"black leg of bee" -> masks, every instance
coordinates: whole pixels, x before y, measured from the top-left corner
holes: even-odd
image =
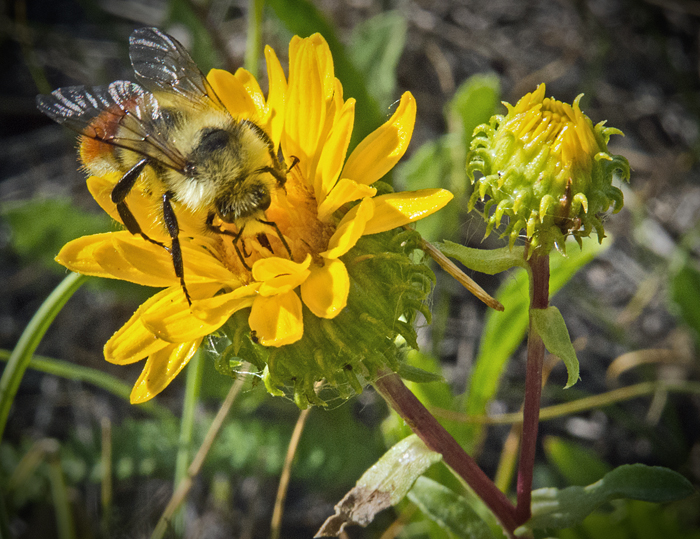
[[[233,237],[232,243],[241,262],[247,271],[252,271],[251,267],[245,262],[245,258],[250,254],[245,252],[245,245],[242,246],[243,252],[239,249],[238,244],[241,238],[243,232],[245,228],[244,224],[237,233]]]
[[[152,243],[161,247],[167,248],[165,245],[147,236],[142,230],[131,211],[126,204],[125,199],[130,192],[139,176],[149,161],[145,157],[137,163],[122,176],[113,189],[111,193],[111,201],[116,204],[117,210],[122,221],[129,232],[135,235],[139,235],[144,239]]]
[[[279,239],[280,239],[287,251],[291,260],[293,260],[291,250],[287,242],[281,232],[276,223],[271,221],[267,221],[260,219],[256,219],[261,223],[270,226],[272,226],[275,230]]]
[[[234,237],[233,238],[232,243],[237,254],[242,264],[247,271],[252,271],[250,266],[246,262],[243,254],[238,246],[238,242],[240,241],[242,233],[245,227],[245,225],[236,233],[226,230],[224,230],[213,225],[213,220],[215,217],[215,213],[210,213],[207,218],[206,224],[209,230],[216,233]],[[243,248],[243,249],[245,253],[245,248]],[[250,256],[247,253],[246,256]]]
[[[193,304],[185,284],[182,254],[179,238],[179,227],[175,213],[170,202],[173,195],[169,190],[163,194],[162,201],[162,206],[164,221],[171,239],[171,248],[169,249],[171,256],[176,276],[179,278],[182,288],[189,305]]]
[[[292,163],[287,169],[286,173],[289,174],[295,166],[299,163],[300,159],[299,158],[295,156],[291,156],[292,162]]]

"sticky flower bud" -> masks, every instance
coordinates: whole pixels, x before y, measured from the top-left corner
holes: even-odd
[[[601,242],[605,234],[601,216],[613,205],[615,214],[623,207],[623,193],[611,183],[615,176],[628,181],[631,172],[626,158],[608,153],[607,144],[611,135],[623,133],[618,129],[606,127],[604,121],[596,125],[581,111],[579,104],[582,94],[570,105],[545,96],[545,85],[541,83],[535,91],[526,95],[514,106],[504,103],[508,110],[507,115],[494,115],[488,123],[476,127],[467,162],[467,173],[475,188],[469,202],[469,210],[473,209],[477,200],[485,200],[484,217],[487,223],[486,237],[499,226],[505,215],[509,221],[501,237],[508,236],[511,248],[523,229],[529,245],[528,254],[549,252],[555,244],[563,250],[566,237],[571,234],[578,242],[595,230]],[[477,170],[484,177],[475,178]]]

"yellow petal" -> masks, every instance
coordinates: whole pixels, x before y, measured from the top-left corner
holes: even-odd
[[[289,292],[305,281],[309,274],[309,268],[312,259],[310,254],[306,258],[303,263],[296,263],[290,260],[277,257],[272,257],[259,260],[254,264],[252,269],[253,277],[258,281],[262,283],[259,289],[260,296],[272,296]]]
[[[185,367],[200,345],[202,338],[194,341],[170,345],[151,355],[148,359],[142,372],[132,390],[130,397],[130,403],[136,404],[148,401],[162,391],[179,373]]]
[[[235,78],[239,80],[244,87],[247,93],[250,97],[255,107],[255,116],[258,118],[265,118],[267,111],[267,107],[264,96],[257,81],[250,72],[243,68],[238,68],[235,73]]]
[[[322,318],[335,318],[346,305],[349,292],[350,282],[347,270],[343,262],[339,260],[325,260],[325,265],[321,267],[314,267],[308,279],[300,287],[302,300],[315,316]]]
[[[217,252],[215,244],[208,248],[206,242],[202,245],[189,241],[181,241],[181,247],[184,266],[185,279],[187,283],[192,282],[217,282],[228,285],[232,288],[238,287],[241,283],[240,276],[231,272],[221,261],[212,254]],[[200,238],[201,241],[205,242],[207,238]]]
[[[111,239],[112,233],[103,233],[77,238],[64,245],[54,260],[73,271],[86,275],[108,278],[114,278],[114,275],[102,267],[95,258],[95,251],[106,245],[112,247]]]
[[[125,280],[146,286],[162,287],[170,286],[180,281],[175,277],[171,256],[162,248],[134,236],[127,232],[110,233],[110,243],[104,243],[94,250],[92,254],[99,265],[114,278]]]
[[[216,331],[226,321],[218,319],[210,324],[193,315],[182,290],[177,287],[171,287],[166,294],[159,295],[158,300],[149,304],[147,308],[142,312],[141,319],[145,327],[159,338],[165,341],[173,343],[180,343],[197,339]],[[220,285],[216,283],[187,286],[193,298],[201,299],[212,296],[220,289]]]
[[[318,165],[314,185],[315,194],[317,201],[323,202],[328,194],[336,183],[345,160],[353,129],[355,109],[355,99],[349,99],[342,107],[334,121],[329,135],[323,146]]]
[[[445,206],[453,197],[452,193],[443,189],[424,189],[410,192],[401,192],[378,196],[373,199],[375,203],[375,209],[373,217],[367,223],[364,234],[368,235],[383,232],[418,220],[428,216]]]
[[[159,339],[142,324],[141,316],[153,303],[158,302],[160,297],[169,295],[171,290],[163,290],[152,297],[138,308],[126,324],[119,329],[107,342],[104,347],[105,358],[108,362],[123,365],[134,363],[166,347],[169,343]]]
[[[222,325],[232,314],[241,309],[251,306],[257,294],[256,293],[261,283],[252,283],[249,285],[240,287],[231,292],[200,300],[193,301],[192,308],[192,314],[206,323],[212,325]]]
[[[372,197],[376,194],[376,189],[367,185],[361,184],[346,178],[342,178],[336,184],[330,193],[318,207],[318,219],[322,222],[328,222],[335,211],[346,203],[363,198]]]
[[[229,72],[221,69],[212,69],[207,76],[207,80],[212,86],[217,95],[226,108],[234,118],[242,117],[246,118],[255,116],[257,112],[257,108],[254,101],[249,94],[242,82]]]
[[[252,268],[252,273],[253,277],[256,281],[263,282],[270,280],[282,275],[291,275],[305,272],[309,267],[311,263],[311,256],[307,255],[306,259],[300,264],[288,259],[279,257],[272,257],[261,259],[255,262]]]
[[[302,302],[293,290],[285,294],[269,297],[259,297],[254,301],[249,318],[250,329],[256,332],[257,337],[262,345],[277,347],[293,343],[301,339],[303,332]]]
[[[405,92],[402,97],[397,109],[389,121],[369,135],[357,146],[350,156],[342,173],[342,177],[353,179],[357,182],[369,185],[383,177],[399,160],[404,154],[410,141],[414,127],[416,112],[416,103],[410,92]]]
[[[313,178],[316,165],[319,137],[325,125],[327,108],[324,96],[323,83],[319,69],[318,59],[313,46],[308,40],[303,40],[295,59],[294,65],[290,64],[290,74],[285,117],[284,135],[283,140],[285,155],[296,156],[300,161],[298,165],[304,178]]]
[[[90,176],[86,181],[89,192],[104,211],[108,213],[115,221],[122,222],[117,211],[116,206],[111,199],[111,194],[116,184],[122,176],[119,172],[105,174],[104,176]]]
[[[279,146],[284,125],[287,88],[287,83],[283,69],[272,47],[266,46],[265,51],[269,89],[267,102],[271,115],[268,125],[268,131],[274,144],[276,150]]]
[[[348,212],[340,222],[335,232],[329,241],[328,250],[321,254],[324,258],[333,259],[341,256],[348,252],[365,232],[365,225],[372,217],[375,211],[373,198],[365,198]]]

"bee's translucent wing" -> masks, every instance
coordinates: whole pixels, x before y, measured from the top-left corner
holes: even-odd
[[[218,97],[183,45],[175,39],[155,28],[142,28],[134,31],[130,37],[130,46],[129,53],[134,70],[142,84],[151,91],[163,91],[180,95],[193,104],[199,103],[206,107],[214,106],[219,109],[225,110]]]
[[[39,110],[57,122],[87,137],[115,146],[131,150],[173,169],[184,170],[186,163],[185,158],[176,150],[169,146],[159,127],[160,109],[156,99],[139,85],[128,81],[115,81],[107,87],[93,87],[77,86],[60,88],[48,95],[39,95],[36,100]]]

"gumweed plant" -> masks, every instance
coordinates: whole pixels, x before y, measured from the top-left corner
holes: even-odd
[[[306,39],[294,38],[290,44],[288,80],[272,48],[265,49],[270,85],[267,100],[253,77],[242,68],[234,74],[213,69],[207,80],[232,117],[258,125],[290,163],[284,188],[273,190],[265,218],[276,225],[282,235],[260,234],[243,237],[240,249],[234,242],[236,226],[220,222],[224,234],[213,234],[202,229],[206,216],[197,208],[176,205],[185,281],[190,299],[183,293],[179,277],[173,272],[170,253],[160,245],[168,242],[168,231],[154,215],[160,197],[138,184],[126,199],[137,222],[149,224],[143,231],[154,243],[124,230],[79,238],[64,246],[56,260],[71,270],[88,275],[121,279],[144,285],[167,287],[144,303],[104,347],[106,360],[119,365],[147,360],[130,396],[132,403],[144,402],[159,393],[175,378],[207,336],[217,333],[230,336],[229,356],[245,356],[240,347],[256,349],[249,357],[260,369],[267,388],[272,394],[282,394],[285,385],[293,382],[293,396],[299,407],[320,403],[312,386],[320,380],[343,390],[362,390],[360,379],[373,380],[387,361],[396,369],[396,357],[385,354],[398,334],[413,342],[411,323],[431,286],[427,268],[408,257],[416,244],[410,233],[391,231],[440,209],[453,197],[448,191],[436,189],[413,192],[389,192],[388,186],[373,187],[403,155],[411,138],[416,114],[415,100],[409,92],[403,95],[391,119],[360,143],[345,160],[353,128],[355,99],[344,100],[342,85],[335,77],[328,43],[318,34]],[[99,204],[117,221],[122,220],[111,195],[121,175],[112,173],[88,178],[88,187]],[[248,317],[230,322],[232,315],[245,309]],[[283,237],[291,257],[280,243]]]
[[[131,403],[145,403],[167,388],[202,346],[214,351],[218,371],[234,377],[253,365],[270,394],[290,397],[300,409],[327,404],[318,383],[347,399],[371,384],[411,428],[431,455],[425,462],[443,461],[474,490],[496,517],[508,537],[530,532],[522,527],[532,517],[532,484],[545,347],[566,362],[569,387],[578,380],[578,362],[561,314],[549,304],[549,255],[555,247],[564,254],[566,238],[604,237],[605,212],[621,210],[624,197],[612,179],[629,180],[628,161],[607,151],[609,137],[621,131],[594,123],[580,110],[580,95],[571,105],[546,97],[544,84],[476,129],[465,169],[474,187],[468,209],[481,202],[488,235],[498,230],[509,246],[488,253],[447,242],[438,245],[441,254],[407,225],[442,209],[453,197],[444,188],[395,193],[382,179],[405,154],[415,126],[416,101],[408,91],[401,96],[390,118],[349,152],[355,117],[355,99],[345,99],[327,42],[319,34],[290,40],[288,76],[271,47],[266,48],[268,91],[265,96],[254,76],[243,68],[233,73],[216,69],[203,76],[177,41],[155,29],[142,29],[131,37],[132,64],[143,87],[120,81],[103,90],[75,87],[58,90],[39,105],[47,114],[81,133],[80,157],[90,175],[86,183],[96,202],[125,229],[77,238],[63,247],[55,260],[77,274],[123,280],[162,289],[141,305],[104,346],[105,360],[122,365],[146,361],[130,395]],[[405,385],[400,374],[407,349],[418,349],[415,321],[420,312],[429,324],[431,314],[426,302],[435,278],[424,253],[446,266],[443,253],[476,270],[493,274],[517,266],[526,267],[530,278],[530,312],[525,400],[516,503],[510,501]],[[406,488],[377,494],[360,481],[319,534],[339,534],[346,522],[366,523],[366,515],[401,500],[422,470],[405,468]],[[197,118],[192,129],[176,109],[181,99],[189,100]],[[217,173],[199,178],[192,162],[177,163],[188,147],[199,167]],[[370,511],[356,500],[366,497],[382,501]],[[413,449],[401,445],[394,456],[399,464]],[[231,166],[233,179],[212,181],[228,170],[221,162]],[[235,148],[235,159],[220,158],[230,145]],[[208,190],[206,180],[220,187]]]

